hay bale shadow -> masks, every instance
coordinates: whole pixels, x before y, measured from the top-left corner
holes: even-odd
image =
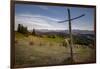
[[[34,45],[34,43],[35,42],[31,41],[30,40],[29,45],[33,46],[31,45]]]

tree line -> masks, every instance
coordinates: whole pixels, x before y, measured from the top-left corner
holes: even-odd
[[[36,34],[34,27],[31,33],[30,33],[27,28],[28,27],[24,27],[22,24],[18,24],[17,32],[21,33],[25,35],[32,34],[32,35],[36,35]]]

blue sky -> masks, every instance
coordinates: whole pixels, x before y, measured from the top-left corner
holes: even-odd
[[[19,24],[23,24],[23,25],[28,27],[29,31],[30,30],[34,28],[37,29],[41,29],[56,30],[65,30],[67,29],[68,31],[68,22],[60,23],[57,22],[62,21],[68,19],[68,15],[67,8],[69,8],[71,13],[71,18],[77,17],[78,16],[82,14],[86,14],[85,16],[76,20],[72,21],[72,29],[87,30],[94,30],[94,8],[87,8],[71,7],[65,6],[67,7],[63,6],[52,6],[38,5],[22,4],[16,4],[15,7],[15,29],[17,29],[18,25]]]

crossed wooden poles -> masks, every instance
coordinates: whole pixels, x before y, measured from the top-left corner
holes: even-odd
[[[73,63],[73,43],[72,34],[71,21],[74,20],[75,20],[84,16],[86,15],[84,14],[83,14],[77,17],[71,19],[70,10],[71,9],[67,9],[68,13],[68,20],[61,21],[57,23],[61,23],[66,22],[68,21],[69,23],[69,29],[70,41],[70,53],[71,59],[71,63]]]

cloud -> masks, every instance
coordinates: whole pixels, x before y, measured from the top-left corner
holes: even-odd
[[[28,27],[29,30],[32,30],[33,28],[38,29],[42,29],[55,30],[65,30],[69,28],[68,26],[68,22],[66,23],[67,22],[63,23],[58,23],[59,20],[60,22],[60,20],[46,16],[33,14],[16,14],[15,17],[15,30],[17,30],[18,24],[22,24],[27,27]],[[84,29],[88,30],[92,30],[93,28],[93,26],[89,25],[86,26],[87,23],[88,25],[88,22],[83,22],[79,20],[75,21],[74,20],[74,24],[72,21],[72,29],[77,29],[86,30]]]
[[[38,7],[45,10],[48,10],[48,7],[46,6],[36,6]]]
[[[46,12],[48,12],[48,14],[57,15],[58,15],[59,12],[60,14],[62,13],[57,10],[52,8],[53,7],[55,6],[49,6],[37,5],[39,6],[35,6],[38,7]],[[60,8],[56,6],[56,7],[60,9]]]
[[[34,28],[37,29],[42,29],[55,30],[68,29],[66,28],[67,24],[65,27],[65,24],[61,24],[57,22],[60,21],[60,20],[46,16],[41,15],[27,14],[16,14],[15,17],[15,31],[17,29],[18,25],[19,24],[23,24],[23,25],[28,27],[29,31],[30,30]]]

